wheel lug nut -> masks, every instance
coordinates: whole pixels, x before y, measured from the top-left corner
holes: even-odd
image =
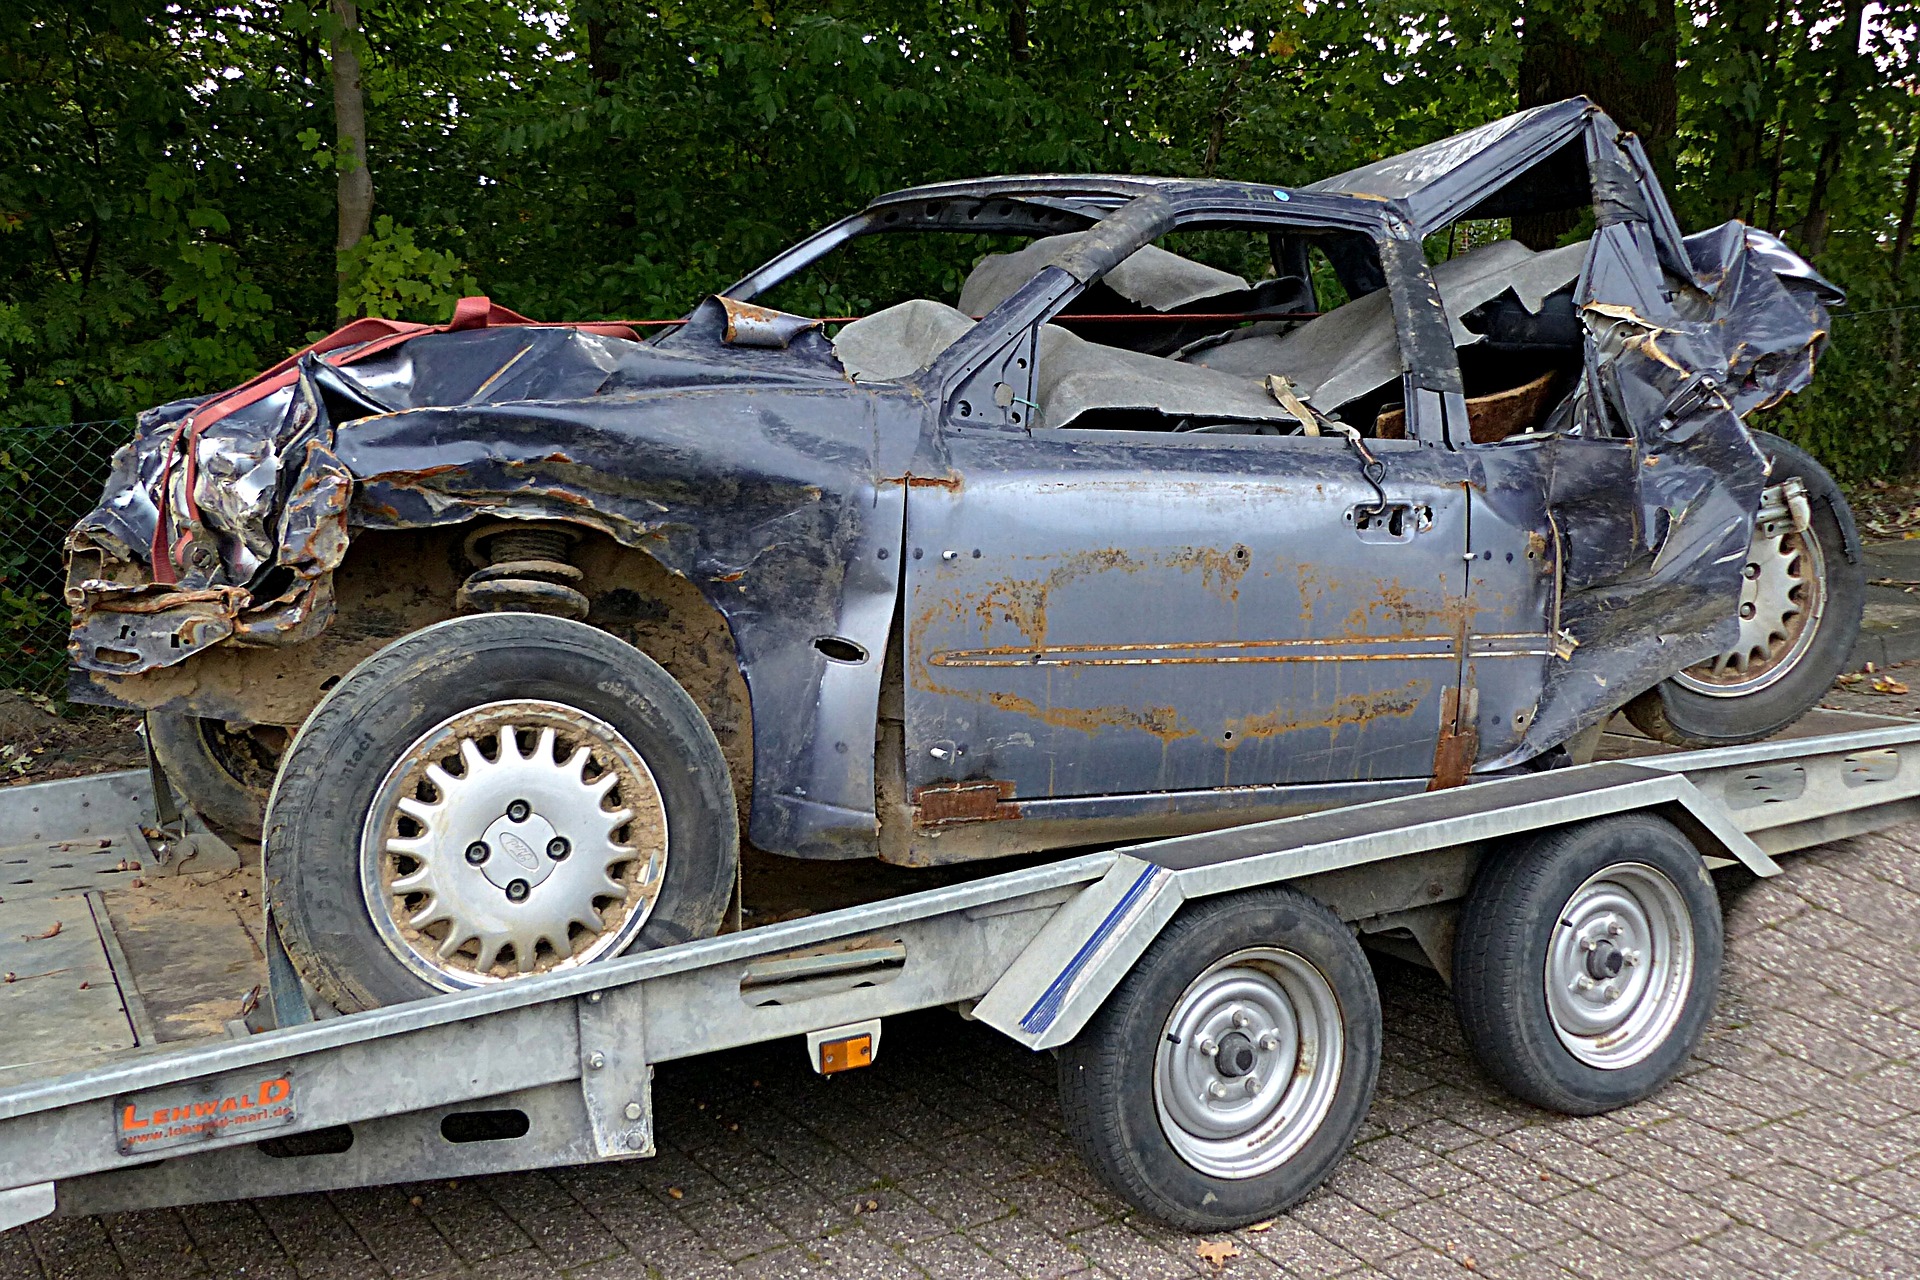
[[[557,861],[563,860],[570,854],[570,845],[565,837],[556,836],[547,843],[547,853],[550,859]]]
[[[1231,1020],[1234,1027],[1243,1029],[1249,1025],[1249,1018],[1243,1010],[1235,1009],[1231,1016]]]
[[[1622,952],[1623,960],[1624,964],[1629,966],[1636,965],[1642,960],[1642,953],[1638,950],[1630,949]]]
[[[1260,1087],[1260,1083],[1257,1076],[1250,1074],[1245,1077],[1243,1087],[1246,1094],[1250,1096],[1257,1094]]]
[[[515,799],[508,804],[506,812],[508,818],[515,823],[523,822],[529,817],[532,811],[529,803],[522,799]]]
[[[470,865],[478,866],[486,862],[490,855],[490,848],[484,841],[475,841],[468,846],[465,852],[466,859]]]
[[[1607,924],[1605,931],[1609,937],[1617,937],[1621,935],[1623,931],[1623,927],[1617,919],[1610,919]]]
[[[1583,974],[1575,977],[1573,984],[1574,990],[1584,993],[1592,990],[1596,984],[1592,979]]]
[[[1612,1002],[1618,999],[1621,993],[1619,986],[1610,984],[1603,991],[1603,998],[1608,1002]]]
[[[1279,1040],[1276,1034],[1270,1031],[1261,1035],[1257,1042],[1258,1049],[1271,1053],[1279,1047]]]
[[[1217,1099],[1224,1098],[1227,1094],[1227,1088],[1224,1083],[1215,1080],[1208,1083],[1207,1091],[1210,1096]]]
[[[1212,1038],[1203,1038],[1196,1046],[1201,1053],[1208,1056],[1215,1056],[1218,1051],[1218,1044]]]
[[[520,879],[515,879],[506,886],[505,892],[508,899],[514,902],[520,902],[526,899],[530,891],[530,887],[527,881]]]

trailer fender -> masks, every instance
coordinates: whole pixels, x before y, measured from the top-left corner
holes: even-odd
[[[1410,796],[1146,844],[1116,857],[1106,875],[1061,907],[973,1009],[973,1016],[1032,1049],[1054,1049],[1074,1038],[1185,901],[1396,858],[1503,839],[1542,829],[1632,811],[1653,812],[1675,823],[1713,866],[1738,862],[1759,877],[1778,874],[1778,864],[1685,776],[1618,762],[1606,762]]]

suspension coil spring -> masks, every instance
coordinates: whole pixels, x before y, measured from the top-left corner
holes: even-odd
[[[468,556],[481,566],[467,577],[456,595],[455,606],[460,613],[499,612],[532,612],[583,620],[589,612],[589,598],[572,585],[582,580],[582,571],[567,561],[570,547],[580,536],[574,531],[560,526],[507,524],[483,527],[467,538]]]

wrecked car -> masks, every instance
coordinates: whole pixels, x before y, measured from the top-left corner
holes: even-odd
[[[902,190],[816,233],[646,340],[621,323],[544,324],[469,298],[443,326],[362,319],[232,391],[149,410],[71,546],[73,698],[145,710],[161,762],[205,814],[263,837],[271,915],[293,961],[320,996],[347,1010],[493,982],[716,932],[734,890],[741,844],[786,857],[933,865],[1208,829],[1584,760],[1616,710],[1659,740],[1696,745],[1752,740],[1791,724],[1829,685],[1855,639],[1864,582],[1846,502],[1812,458],[1742,420],[1808,383],[1839,292],[1773,237],[1735,223],[1683,237],[1638,142],[1584,99],[1531,110],[1307,187],[1130,176],[1003,177]],[[912,295],[837,328],[764,304],[835,256],[906,233],[1003,239],[950,300]],[[1558,211],[1579,222],[1563,246],[1537,252],[1503,235],[1509,219]]]

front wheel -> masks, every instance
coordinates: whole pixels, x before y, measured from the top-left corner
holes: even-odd
[[[1724,943],[1719,901],[1700,853],[1672,824],[1650,814],[1630,814],[1578,824],[1536,836],[1489,855],[1477,872],[1459,919],[1452,974],[1455,1001],[1468,1047],[1490,1076],[1525,1102],[1568,1114],[1591,1115],[1627,1105],[1651,1095],[1685,1063],[1703,1032],[1716,998]]]
[[[1762,739],[1793,723],[1824,696],[1847,663],[1860,628],[1866,582],[1850,511],[1835,481],[1809,454],[1777,436],[1757,431],[1752,435],[1772,464],[1743,571],[1738,636],[1730,649],[1680,672],[1633,700],[1625,710],[1630,722],[1653,739],[1686,748],[1734,744]]]
[[[737,825],[728,772],[713,733],[688,695],[653,661],[609,634],[544,614],[496,613],[452,619],[403,638],[356,667],[316,708],[289,749],[268,806],[264,857],[269,899],[290,957],[319,994],[343,1010],[357,1010],[579,965],[631,951],[681,942],[717,932],[736,879]]]
[[[1350,930],[1320,903],[1287,888],[1272,888],[1225,896],[1186,908],[1155,940],[1088,1026],[1059,1054],[1060,1092],[1069,1130],[1084,1158],[1111,1190],[1168,1225],[1191,1230],[1228,1230],[1279,1213],[1316,1187],[1344,1156],[1371,1102],[1380,1056],[1380,1007],[1371,971]]]

